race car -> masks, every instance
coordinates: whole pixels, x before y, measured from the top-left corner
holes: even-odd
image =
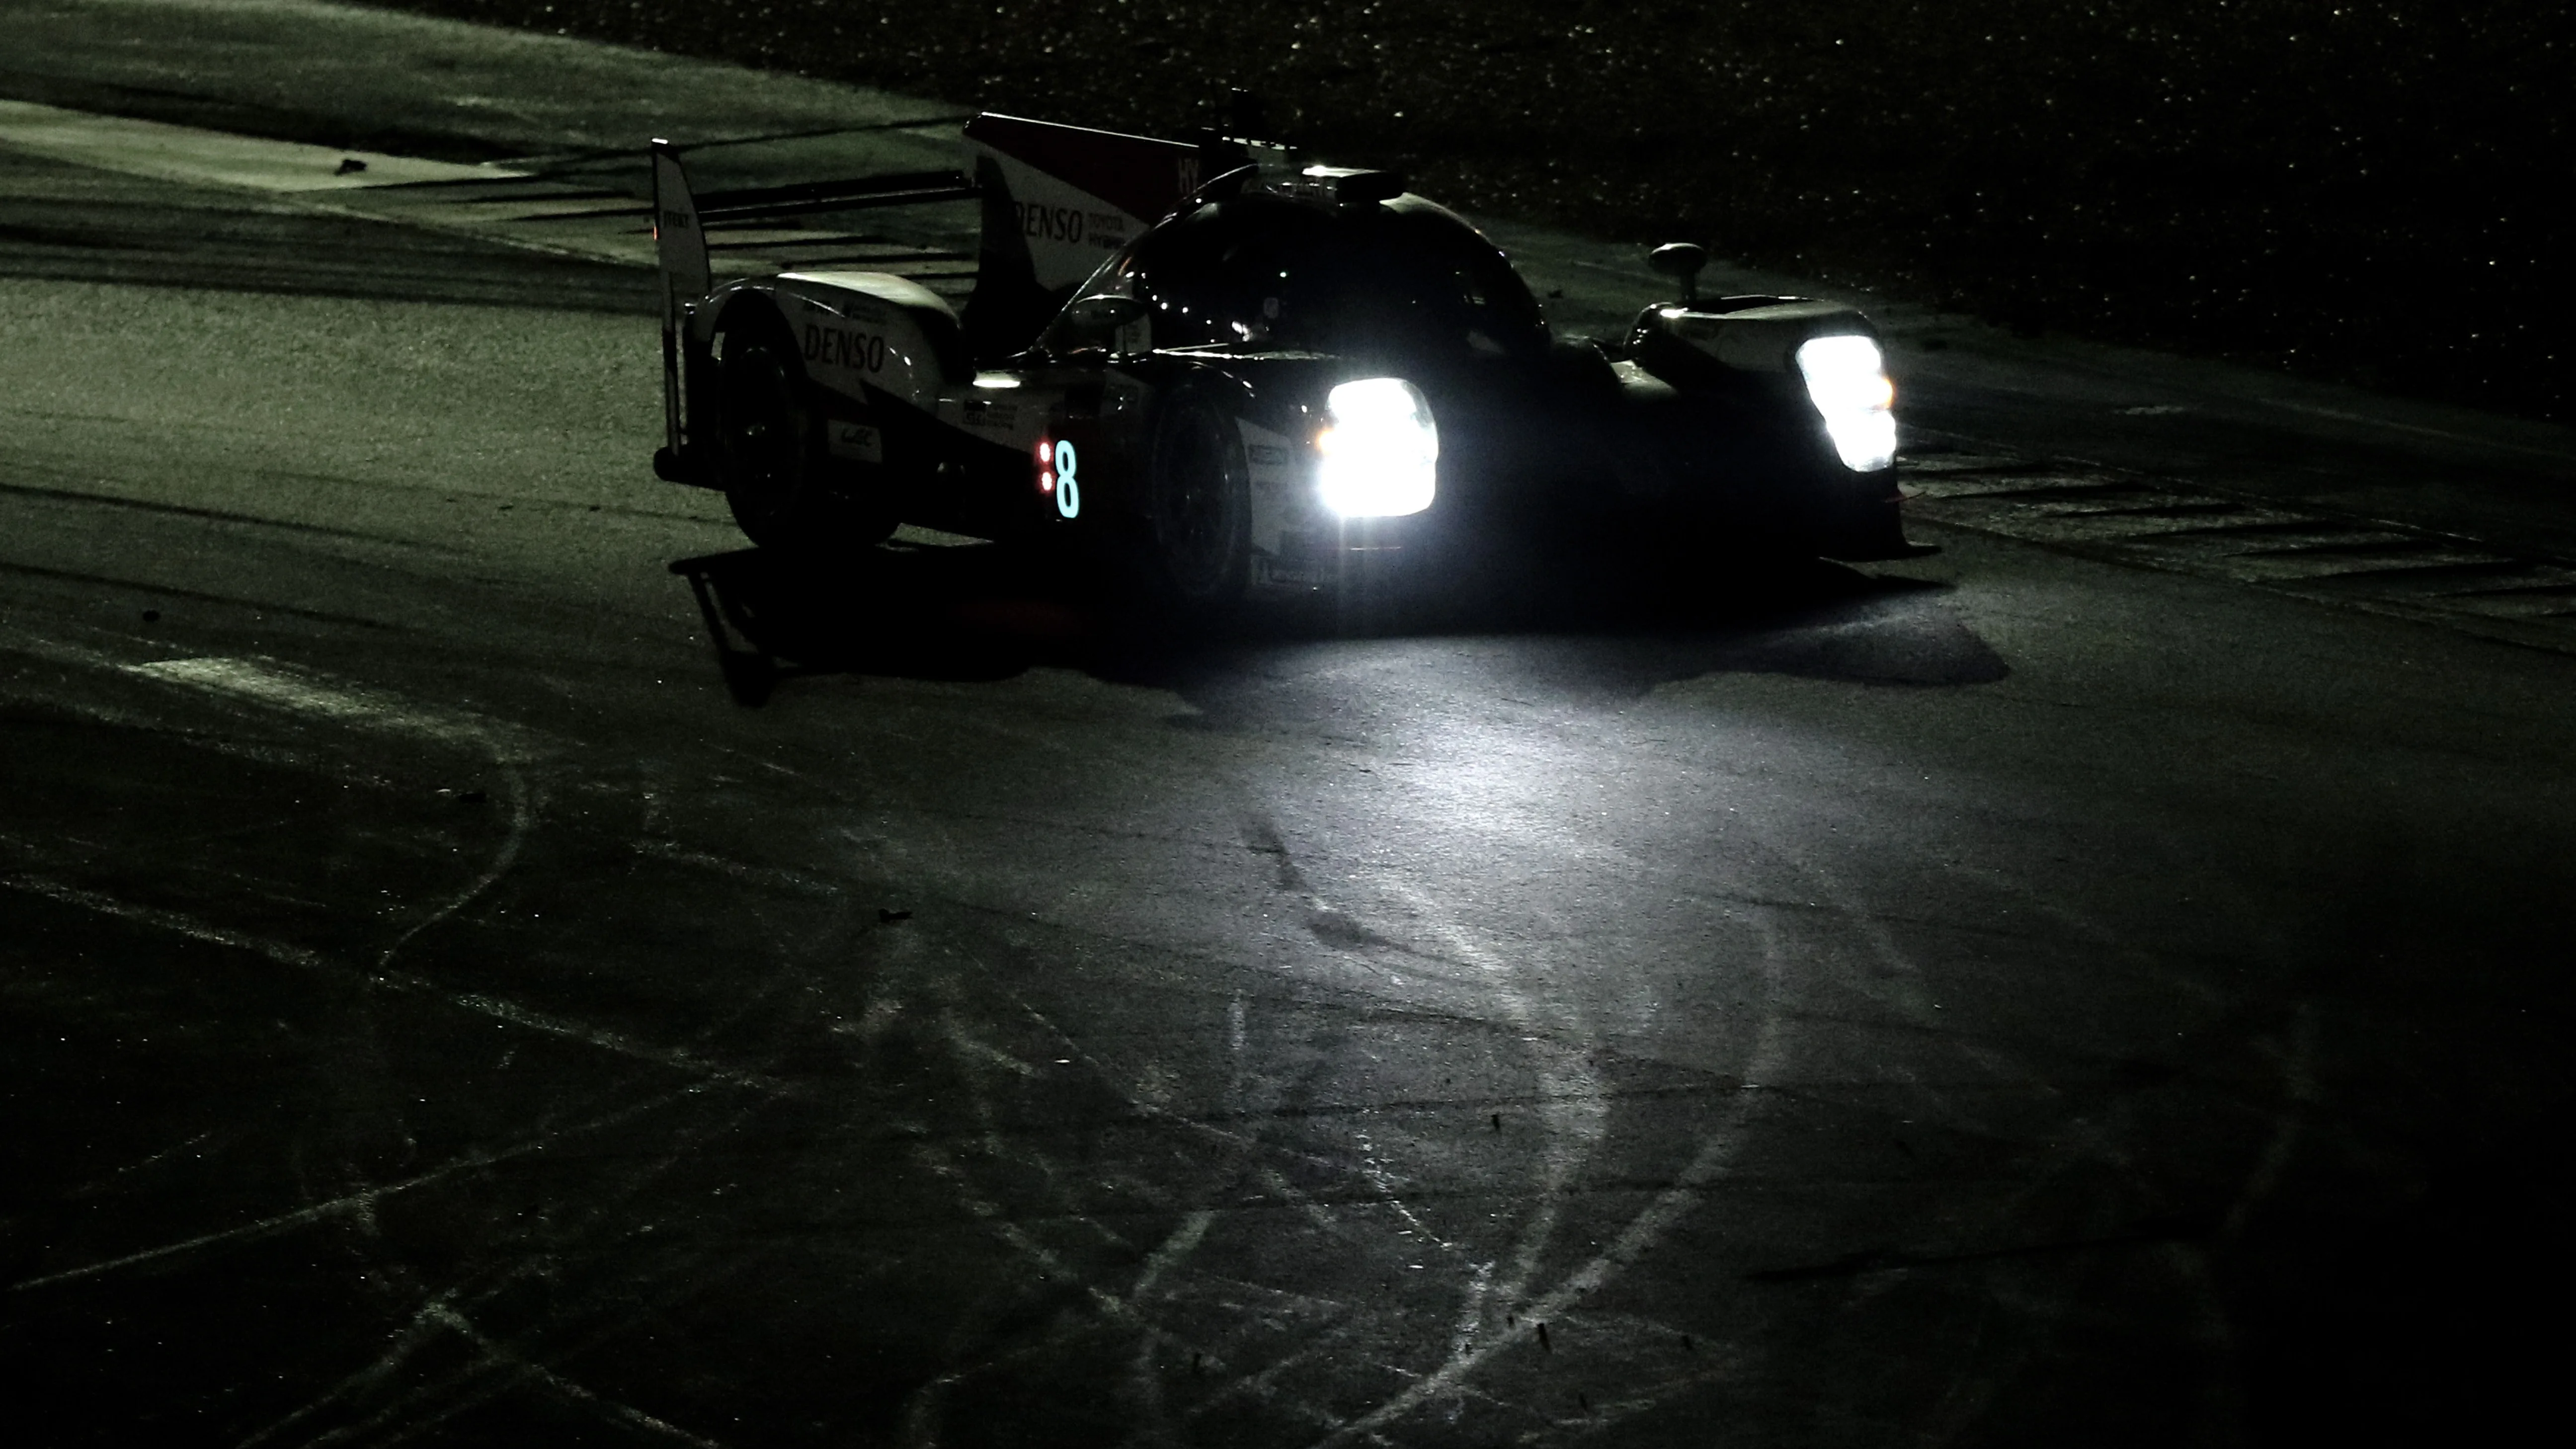
[[[1484,527],[1545,529],[1584,519],[1856,560],[1901,555],[1892,392],[1873,327],[1852,308],[1774,295],[1695,299],[1700,248],[1676,243],[1651,258],[1683,295],[1641,311],[1623,338],[1558,339],[1508,258],[1472,225],[1381,171],[1310,164],[1268,141],[1216,137],[1183,143],[987,113],[965,126],[974,173],[816,183],[693,199],[679,147],[653,142],[655,232],[663,280],[666,437],[655,468],[667,480],[720,489],[755,544],[812,551],[866,547],[905,523],[981,538],[1132,543],[1176,607],[1217,610],[1253,595],[1331,590],[1362,556],[1391,556]],[[977,272],[962,312],[917,282],[885,273],[820,268],[712,282],[708,228],[894,201],[973,198],[982,208]]]

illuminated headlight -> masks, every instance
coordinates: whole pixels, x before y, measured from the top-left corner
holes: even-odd
[[[1794,358],[1841,461],[1853,471],[1867,472],[1891,467],[1896,449],[1896,429],[1892,411],[1894,391],[1877,344],[1867,337],[1848,335],[1813,338],[1799,346]]]
[[[1319,457],[1318,490],[1323,505],[1342,518],[1394,516],[1418,513],[1429,507],[1434,499],[1438,436],[1426,398],[1413,384],[1397,378],[1374,378],[1339,384],[1329,393],[1327,425],[1314,438]]]

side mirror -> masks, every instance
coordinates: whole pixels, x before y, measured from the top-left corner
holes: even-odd
[[[1104,336],[1118,331],[1144,318],[1148,311],[1147,305],[1135,297],[1111,294],[1094,294],[1076,299],[1066,308],[1065,319],[1079,332],[1092,336]]]
[[[1704,247],[1684,242],[1677,242],[1658,247],[1646,258],[1649,268],[1660,275],[1676,278],[1682,285],[1682,301],[1687,304],[1696,301],[1696,275],[1707,264],[1708,256]]]

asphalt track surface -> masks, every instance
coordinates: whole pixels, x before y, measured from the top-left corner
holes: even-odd
[[[748,710],[728,698],[676,559],[738,547],[718,499],[653,482],[655,337],[614,268],[0,151],[0,416],[0,1101],[0,1362],[24,1444],[1419,1444],[2217,1444],[2493,1438],[2545,1392],[2554,1360],[2529,1321],[2564,1289],[2570,657],[2445,626],[1918,520],[1934,558],[1726,578],[1575,559],[1548,585],[1408,621],[1291,617],[1192,642],[1125,625],[1080,582],[933,537],[767,599],[829,664]],[[315,280],[314,263],[359,248],[402,261]]]

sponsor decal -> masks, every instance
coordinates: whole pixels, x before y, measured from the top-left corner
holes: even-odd
[[[1310,563],[1290,563],[1262,554],[1254,559],[1258,581],[1265,586],[1315,588],[1327,583],[1324,570]]]
[[[1143,225],[1117,204],[1007,156],[995,156],[1010,203],[1018,243],[1027,249],[1037,282],[1042,287],[1069,286],[1095,272],[1102,257],[1123,247],[1133,232]]]
[[[1289,553],[1290,534],[1311,511],[1311,490],[1291,439],[1286,435],[1238,417],[1237,426],[1249,472],[1250,494],[1250,540],[1257,555],[1276,557]]]
[[[886,356],[886,341],[883,336],[844,327],[809,322],[804,326],[803,353],[809,362],[874,373],[883,372]]]
[[[1101,209],[1139,218],[1160,218],[1196,187],[1198,152],[1196,145],[988,113],[977,117],[964,131],[967,139],[988,153],[1002,157],[1096,199]],[[1011,195],[1023,199],[1032,194],[1015,177]]]
[[[1023,233],[1026,237],[1078,244],[1083,238],[1087,214],[1083,208],[1071,206],[1050,206],[1015,200],[1012,204]]]
[[[871,463],[884,462],[881,433],[875,426],[863,423],[835,420],[828,425],[829,449],[835,458]]]
[[[1019,433],[1021,424],[1021,410],[1017,405],[984,403],[979,400],[969,400],[958,420],[958,427],[978,435],[1000,439]]]

